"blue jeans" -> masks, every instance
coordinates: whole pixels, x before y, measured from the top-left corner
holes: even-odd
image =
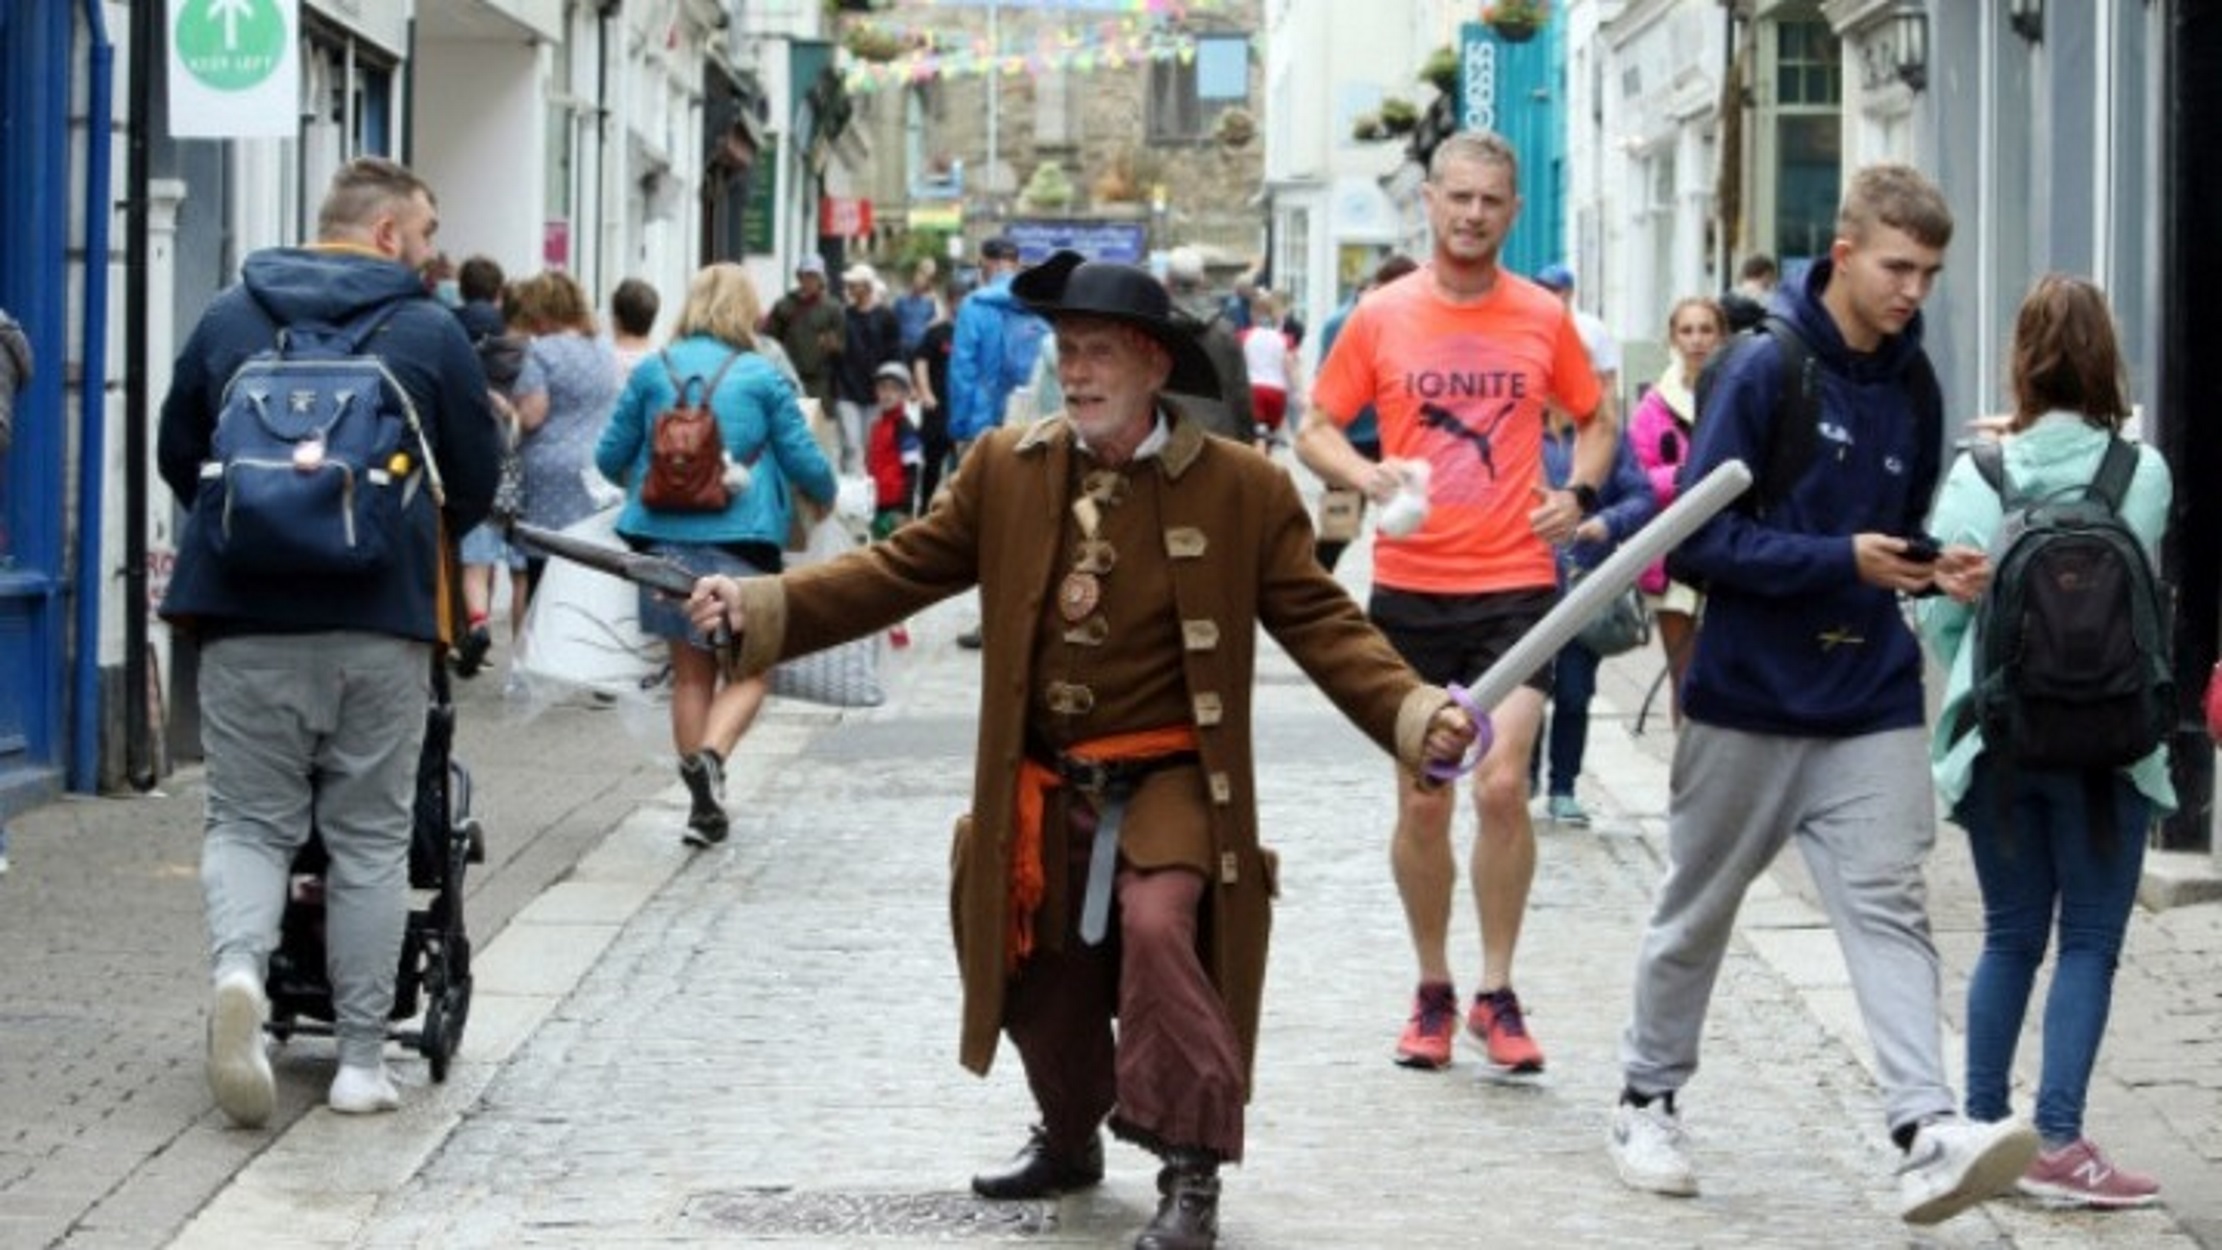
[[[2049,1146],[2081,1137],[2087,1090],[2110,1010],[2113,979],[2140,876],[2151,804],[2123,775],[2113,774],[2102,799],[2112,805],[2114,829],[2106,838],[2094,838],[2084,780],[2079,773],[2039,770],[2018,772],[2002,796],[1994,762],[1981,757],[1954,818],[1967,829],[1985,914],[1985,939],[1969,985],[1965,1110],[1974,1121],[1995,1121],[2007,1116],[2014,1056],[2035,978],[2057,918],[2058,958],[2045,1006],[2035,1125]]]
[[[1589,721],[1589,708],[1595,694],[1600,657],[1577,641],[1564,647],[1552,664],[1548,733],[1540,741],[1530,769],[1530,792],[1539,789],[1541,766],[1546,750],[1550,767],[1548,794],[1572,796],[1583,765]]]

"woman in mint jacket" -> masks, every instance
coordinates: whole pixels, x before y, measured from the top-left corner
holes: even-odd
[[[1969,984],[1965,1110],[1971,1119],[1993,1122],[2008,1115],[2013,1059],[2036,974],[2057,919],[2058,961],[2044,1009],[2035,1120],[2044,1148],[2021,1181],[2023,1192],[2054,1202],[2097,1207],[2141,1206],[2156,1199],[2158,1181],[2114,1166],[2082,1132],[2087,1090],[2109,1014],[2113,979],[2141,871],[2146,833],[2153,819],[2176,805],[2163,746],[2113,778],[2111,828],[2095,827],[2082,773],[2021,767],[2002,780],[1977,728],[1958,740],[1943,728],[1956,724],[1973,682],[1973,602],[1938,595],[1919,602],[1921,632],[1949,676],[1931,757],[1939,797],[1967,831],[1986,916],[1984,943]],[[2012,346],[2011,379],[2014,406],[2003,445],[2006,478],[2017,491],[2037,496],[2092,481],[2102,455],[2130,413],[2115,330],[2104,292],[2085,280],[2053,275],[2040,280],[2020,308]],[[1943,542],[1989,548],[2002,520],[2003,504],[1967,456],[1960,457],[1940,490],[1929,527]],[[2139,447],[2138,466],[2118,513],[2157,561],[2173,491],[2168,466],[2155,448]]]
[[[760,299],[745,268],[717,262],[696,273],[669,347],[644,357],[631,374],[595,450],[596,466],[607,479],[626,485],[626,498],[615,528],[632,545],[672,558],[696,574],[777,575],[791,518],[790,482],[816,502],[830,506],[836,494],[836,479],[799,407],[794,386],[756,347],[755,328],[763,316]],[[671,721],[680,774],[692,799],[685,842],[704,847],[723,841],[729,824],[723,804],[724,765],[760,708],[768,687],[761,676],[720,687],[718,665],[706,639],[691,629],[683,607],[643,588],[639,619],[645,633],[669,640],[673,682]],[[676,379],[702,378],[727,456],[730,500],[721,512],[679,512],[650,509],[641,500],[656,418],[679,400]]]

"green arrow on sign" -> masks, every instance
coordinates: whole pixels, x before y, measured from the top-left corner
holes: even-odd
[[[197,79],[215,91],[242,91],[263,82],[277,69],[289,36],[283,14],[274,0],[208,0],[197,4],[190,1],[181,7],[173,33],[180,63]]]

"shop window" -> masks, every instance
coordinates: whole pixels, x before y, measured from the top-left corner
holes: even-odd
[[[1150,62],[1148,69],[1147,134],[1152,143],[1188,143],[1210,138],[1220,113],[1247,100],[1248,93],[1248,40],[1240,35],[1199,36],[1195,41],[1195,55],[1184,63],[1178,56]]]
[[[1842,48],[1826,20],[1816,17],[1775,22],[1762,73],[1773,86],[1770,131],[1773,165],[1771,244],[1787,272],[1824,254],[1834,236],[1841,181],[1842,141]]]

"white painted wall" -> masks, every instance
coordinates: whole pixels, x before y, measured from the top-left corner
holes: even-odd
[[[1383,185],[1405,162],[1403,138],[1363,144],[1350,138],[1353,119],[1394,95],[1426,108],[1435,95],[1415,74],[1431,49],[1449,40],[1466,8],[1433,0],[1384,7],[1340,0],[1284,0],[1268,8],[1266,31],[1266,172],[1278,245],[1284,252],[1302,251],[1306,281],[1295,310],[1310,327],[1319,327],[1339,303],[1337,276],[1341,242],[1336,225],[1351,215],[1337,212],[1336,188],[1356,179]],[[1316,336],[1306,335],[1307,352],[1316,351]]]
[[[1725,47],[1723,12],[1709,0],[1582,0],[1568,19],[1581,31],[1579,49],[1570,47],[1570,86],[1578,102],[1569,136],[1573,175],[1568,208],[1585,266],[1600,273],[1582,273],[1583,303],[1603,316],[1631,364],[1624,379],[1630,387],[1650,381],[1663,352],[1665,312],[1681,296],[1718,292],[1727,280],[1714,272],[1707,241],[1718,163],[1715,122]]]
[[[421,44],[415,66],[418,114],[415,167],[439,196],[441,222],[437,244],[456,260],[479,253],[492,257],[513,277],[537,272],[542,266],[541,242],[546,219],[546,113],[542,51],[524,40],[477,40]]]

